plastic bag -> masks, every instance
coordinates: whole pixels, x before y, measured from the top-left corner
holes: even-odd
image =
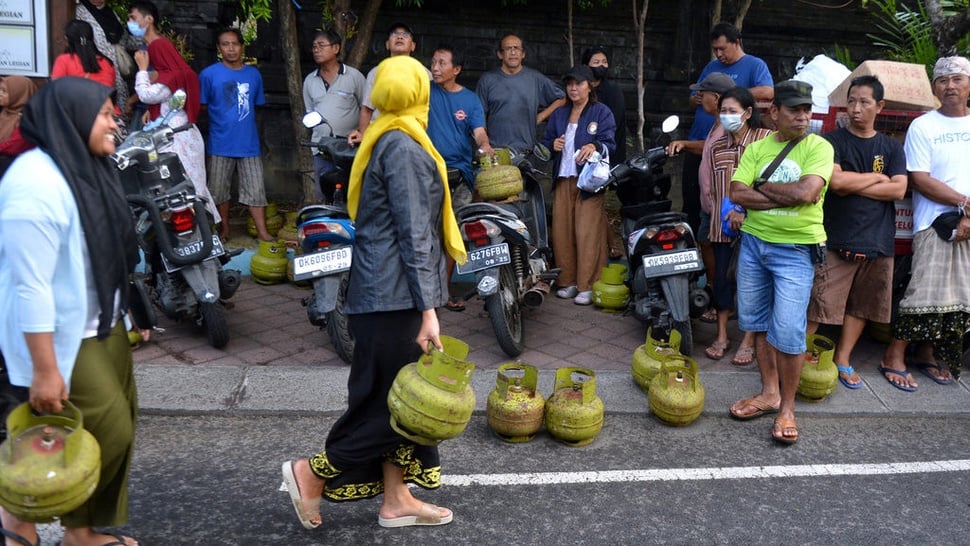
[[[602,190],[606,186],[609,181],[610,175],[610,166],[608,154],[601,156],[598,152],[594,152],[587,161],[579,175],[577,181],[577,187],[581,190],[592,193],[596,193]]]

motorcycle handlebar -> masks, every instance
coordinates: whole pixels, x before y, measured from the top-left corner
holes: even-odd
[[[194,124],[190,123],[183,125],[172,129],[173,133],[178,133],[186,131],[194,127]]]

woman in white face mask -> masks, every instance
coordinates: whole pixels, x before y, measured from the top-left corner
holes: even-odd
[[[749,144],[767,136],[771,131],[761,127],[760,114],[756,107],[754,98],[747,88],[736,87],[723,92],[718,102],[720,123],[726,134],[712,143],[710,155],[711,184],[710,188],[711,216],[709,239],[712,244],[715,262],[714,289],[713,305],[717,312],[717,337],[706,352],[710,358],[721,357],[728,347],[727,324],[734,306],[735,282],[727,275],[733,250],[732,243],[738,235],[745,213],[741,207],[732,205],[728,200],[730,181],[744,151]],[[735,366],[744,366],[752,363],[754,355],[754,334],[746,333],[732,361]]]

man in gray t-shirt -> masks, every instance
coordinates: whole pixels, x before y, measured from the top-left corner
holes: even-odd
[[[564,91],[539,71],[521,65],[525,55],[522,40],[513,34],[503,38],[497,52],[498,57],[502,60],[502,66],[486,73],[479,80],[476,91],[483,105],[489,137],[493,147],[508,147],[519,151],[532,150],[536,140],[536,127],[547,119],[554,109],[565,104]]]

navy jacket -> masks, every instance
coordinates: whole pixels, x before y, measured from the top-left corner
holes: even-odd
[[[615,139],[616,124],[612,113],[608,107],[601,103],[591,102],[586,106],[579,119],[575,137],[575,150],[589,143],[595,143],[601,155],[608,150],[613,165],[612,155],[615,149]],[[548,121],[545,133],[541,142],[551,150],[554,140],[565,133],[572,106],[567,104],[553,111]],[[554,178],[559,171],[559,166],[563,155],[559,152],[554,152],[552,157]]]

